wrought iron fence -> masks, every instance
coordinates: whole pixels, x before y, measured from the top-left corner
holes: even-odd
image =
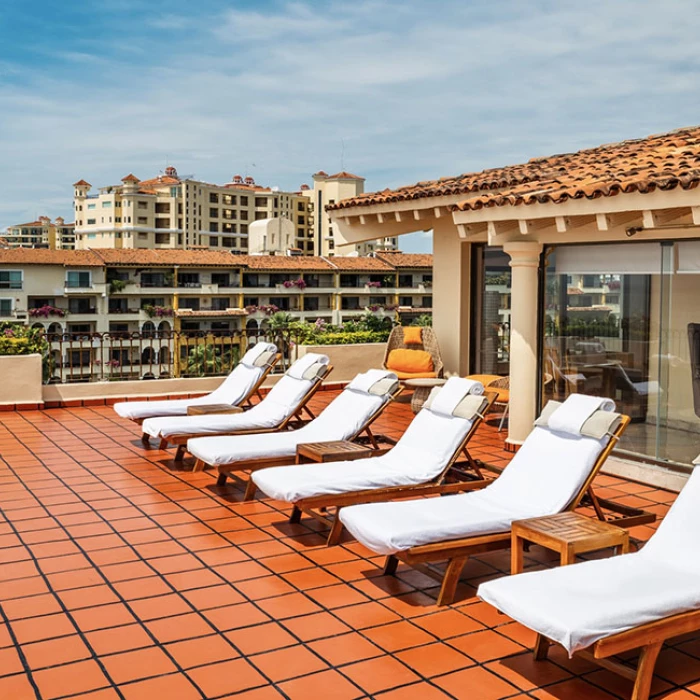
[[[285,328],[206,332],[202,331],[171,331],[45,334],[49,347],[47,360],[48,370],[45,374],[47,383],[63,383],[215,376],[228,374],[250,346],[260,341],[273,342],[282,354],[282,359],[274,371],[284,372],[290,364],[292,349],[299,340],[294,331]]]

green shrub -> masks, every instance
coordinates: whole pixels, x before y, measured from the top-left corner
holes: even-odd
[[[302,344],[325,345],[338,345],[368,343],[382,343],[387,341],[389,334],[389,330],[381,331],[339,331],[316,334],[314,337],[306,339]]]
[[[27,327],[21,324],[2,322],[0,325],[0,355],[25,355],[38,353],[46,357],[48,350],[48,343],[46,340],[43,329]]]

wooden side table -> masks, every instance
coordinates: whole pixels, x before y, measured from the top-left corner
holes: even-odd
[[[187,415],[197,415],[220,414],[232,414],[241,413],[244,411],[241,407],[228,404],[211,404],[207,405],[197,405],[189,406],[187,410]]]
[[[341,461],[360,459],[372,456],[376,451],[369,446],[347,441],[328,441],[330,442],[306,443],[297,445],[296,460],[297,464],[313,462],[319,463]]]
[[[523,569],[523,546],[525,542],[537,544],[560,553],[560,562],[562,566],[574,563],[576,555],[611,547],[616,547],[619,553],[627,553],[629,549],[629,533],[622,528],[572,512],[565,512],[550,516],[514,521],[511,530],[511,574],[521,573]]]
[[[432,389],[437,386],[443,386],[447,380],[439,378],[419,378],[417,379],[409,379],[402,382],[407,387],[414,389],[411,401],[411,408],[414,413],[418,413],[422,409],[423,405],[428,398]]]

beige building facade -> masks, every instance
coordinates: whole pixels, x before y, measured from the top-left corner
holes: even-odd
[[[75,250],[75,224],[66,222],[62,217],[57,217],[53,222],[50,217],[40,216],[36,221],[10,226],[3,236],[4,247],[13,248],[23,247],[28,248],[40,248],[56,250]]]
[[[91,184],[82,179],[73,184],[76,224],[76,243],[78,249],[194,249],[198,248],[248,253],[249,225],[258,220],[281,217],[295,223],[294,246],[305,251],[309,230],[309,199],[299,193],[284,192],[257,185],[252,177],[234,176],[229,184],[217,185],[179,176],[176,169],[171,166],[161,176],[143,181],[131,174],[122,179],[121,184],[99,188],[98,193],[93,193]]]
[[[548,398],[562,399],[574,392],[610,397],[633,421],[620,442],[619,452],[674,468],[687,469],[700,450],[700,315],[696,301],[700,294],[700,178],[688,163],[700,153],[700,127],[570,153],[393,190],[366,194],[330,206],[328,214],[346,240],[357,243],[427,229],[434,230],[434,323],[448,372],[495,374],[510,377],[509,444],[516,448],[530,432],[535,417]]]

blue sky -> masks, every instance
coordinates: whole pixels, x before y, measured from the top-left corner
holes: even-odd
[[[580,3],[545,0],[451,0],[428,2],[413,0],[301,1],[143,0],[2,0],[0,14],[0,229],[44,214],[72,219],[71,183],[83,177],[97,186],[114,183],[130,171],[142,178],[153,177],[170,162],[182,173],[213,182],[228,182],[234,173],[250,174],[263,184],[294,190],[316,170],[336,171],[343,167],[366,177],[369,190],[522,161],[526,159],[700,123],[700,14],[695,0],[590,0]],[[430,236],[418,233],[402,240],[404,250],[429,250]]]

